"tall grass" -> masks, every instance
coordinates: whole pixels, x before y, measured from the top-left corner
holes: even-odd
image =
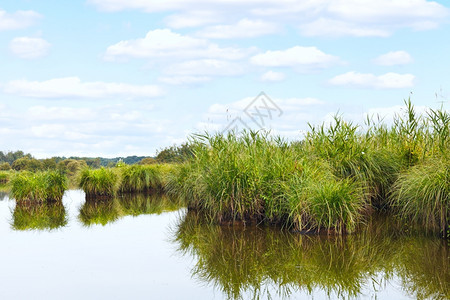
[[[0,185],[3,185],[8,183],[10,179],[10,172],[8,171],[0,171]]]
[[[121,193],[122,192],[128,193],[133,192],[148,192],[158,190],[158,191],[162,190],[163,186],[163,181],[161,167],[155,164],[156,165],[137,165],[125,166],[120,168],[121,177],[121,181],[119,189]]]
[[[44,202],[49,201],[61,201],[65,191],[68,185],[66,176],[57,171],[47,171],[43,172],[32,173],[28,172],[19,172],[14,175],[11,180],[11,196],[19,202],[24,201]]]
[[[234,133],[226,135],[196,135],[192,141],[194,157],[189,163],[181,165],[176,172],[176,175],[169,178],[167,189],[186,199],[188,207],[199,209],[207,213],[211,219],[222,223],[239,221],[250,222],[258,222],[262,221],[279,223],[297,228],[337,230],[341,233],[353,230],[360,220],[364,204],[363,194],[358,186],[346,179],[341,180],[333,174],[327,162],[317,157],[309,157],[305,151],[300,151],[282,139],[269,137],[268,133],[246,132],[240,136]]]
[[[190,146],[193,156],[186,162],[177,166],[167,178],[166,191],[186,199],[188,207],[206,212],[210,219],[222,223],[239,221],[276,223],[302,230],[327,230],[341,233],[353,231],[375,209],[389,210],[393,205],[397,214],[419,220],[428,228],[447,230],[448,216],[448,176],[446,164],[450,159],[450,114],[443,109],[429,110],[424,114],[418,114],[408,99],[405,103],[404,113],[395,116],[392,125],[388,126],[379,118],[377,122],[368,116],[365,126],[356,125],[337,115],[332,122],[318,126],[312,126],[303,141],[290,143],[264,132],[251,132],[220,134],[198,134],[192,136]],[[425,167],[430,164],[437,164],[438,175],[433,175],[433,166]]]
[[[394,186],[390,200],[392,205],[402,217],[410,222],[419,222],[426,228],[433,231],[440,232],[443,236],[448,235],[450,216],[450,160],[439,158],[430,158],[422,163],[416,165],[401,174]]]
[[[119,177],[116,172],[112,169],[107,168],[93,169],[86,168],[82,170],[80,174],[79,185],[80,187],[86,194],[87,199],[91,199],[101,197],[113,197],[116,193],[119,183]]]

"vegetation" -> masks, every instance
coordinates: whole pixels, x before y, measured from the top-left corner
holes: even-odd
[[[86,168],[80,172],[79,186],[86,193],[86,197],[90,199],[98,197],[112,197],[115,195],[118,188],[118,180],[119,178],[116,172],[112,169],[107,168],[93,169]]]
[[[55,201],[60,202],[68,186],[67,183],[67,177],[59,172],[55,171],[47,171],[43,172],[32,173],[28,172],[17,172],[11,179],[10,186],[11,184],[11,191],[10,193],[12,198],[16,199],[17,202],[29,201],[36,202],[51,202]]]
[[[8,183],[10,179],[11,175],[11,172],[7,171],[0,171],[0,185],[4,185]]]
[[[121,175],[121,181],[119,189],[122,192],[128,193],[131,192],[148,192],[156,190],[160,191],[163,188],[162,183],[162,176],[161,169],[159,165],[132,165],[130,166],[126,166],[119,168]]]
[[[429,110],[425,116],[417,115],[410,101],[406,101],[405,116],[395,116],[393,125],[389,127],[382,122],[368,118],[364,128],[345,121],[337,115],[331,124],[311,128],[304,141],[290,143],[264,132],[254,132],[194,135],[189,146],[192,156],[169,176],[166,191],[186,199],[189,208],[204,211],[211,220],[221,223],[241,221],[247,222],[260,221],[280,224],[300,230],[312,230],[342,233],[354,231],[374,209],[393,209],[400,217],[408,217],[414,224],[421,223],[434,232],[448,233],[449,213],[449,196],[450,114],[444,110]]]

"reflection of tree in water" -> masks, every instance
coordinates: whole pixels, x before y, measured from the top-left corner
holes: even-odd
[[[51,203],[31,204],[26,202],[21,204],[16,204],[13,214],[13,221],[11,225],[13,229],[18,230],[53,230],[67,225],[68,221],[65,209],[62,203],[58,202]]]
[[[395,230],[387,230],[393,227],[375,220],[370,221],[366,229],[358,234],[340,237],[314,236],[307,236],[286,232],[278,228],[256,227],[222,227],[208,224],[197,214],[190,212],[178,223],[175,235],[175,241],[183,253],[195,256],[198,260],[192,272],[195,277],[223,291],[228,298],[237,299],[249,294],[254,298],[268,298],[271,289],[277,291],[277,297],[289,297],[292,293],[300,290],[310,293],[315,289],[320,289],[326,292],[330,298],[359,297],[364,289],[375,289],[374,293],[383,288],[386,282],[395,274],[401,278],[406,292],[416,297],[423,295],[439,298],[449,296],[448,278],[449,274],[448,247],[439,240],[429,237],[408,237]],[[417,262],[425,259],[429,262],[417,267]],[[422,279],[428,280],[422,283]]]
[[[1,191],[0,192],[0,201],[1,201],[8,197],[9,194],[7,192]]]
[[[95,224],[100,224],[104,226],[108,223],[112,223],[125,216],[137,216],[145,214],[160,214],[164,212],[175,211],[182,207],[179,201],[161,194],[128,194],[111,199],[96,201],[88,200],[81,206],[78,218],[84,225],[89,226]]]

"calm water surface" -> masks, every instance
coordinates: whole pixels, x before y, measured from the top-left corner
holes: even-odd
[[[338,298],[377,299],[448,299],[450,295],[450,260],[448,243],[442,240],[417,234],[400,234],[382,220],[372,220],[360,234],[342,238],[317,236],[303,236],[276,229],[261,227],[223,227],[207,225],[197,214],[190,213],[166,197],[154,196],[137,196],[117,199],[106,203],[86,203],[82,191],[67,191],[62,205],[18,207],[4,193],[0,193],[0,299],[207,299],[252,298],[331,299]]]

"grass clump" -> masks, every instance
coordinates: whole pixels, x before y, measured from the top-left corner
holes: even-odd
[[[89,199],[101,197],[112,197],[116,194],[118,187],[119,181],[119,177],[116,172],[112,169],[107,168],[93,169],[86,168],[80,172],[79,186],[85,193],[87,198]]]
[[[248,222],[265,222],[276,223],[300,229],[335,230],[341,233],[353,230],[360,219],[364,201],[357,185],[353,184],[350,179],[341,179],[333,174],[327,162],[316,157],[309,157],[307,153],[278,138],[271,138],[267,133],[245,132],[240,136],[234,133],[226,135],[196,135],[193,140],[193,158],[187,163],[180,165],[169,180],[167,190],[185,198],[189,208],[199,209],[207,214],[211,219],[221,223],[241,221]],[[328,209],[319,212],[323,207]]]
[[[32,173],[28,172],[20,172],[15,174],[12,178],[10,183],[11,187],[11,196],[19,202],[23,201],[44,202],[61,201],[65,191],[68,186],[67,181],[67,177],[58,171],[47,171],[43,172]]]
[[[148,192],[162,189],[162,176],[161,167],[158,165],[132,165],[128,166],[120,167],[121,178],[121,182],[119,188],[120,192],[128,193],[135,192]]]
[[[4,185],[8,183],[10,179],[11,173],[8,171],[0,171],[0,185]]]
[[[448,235],[450,216],[450,160],[439,158],[431,158],[421,163],[412,167],[400,175],[394,186],[390,200],[392,205],[401,217],[410,221],[420,223],[425,228],[432,231],[439,232],[443,235]]]

